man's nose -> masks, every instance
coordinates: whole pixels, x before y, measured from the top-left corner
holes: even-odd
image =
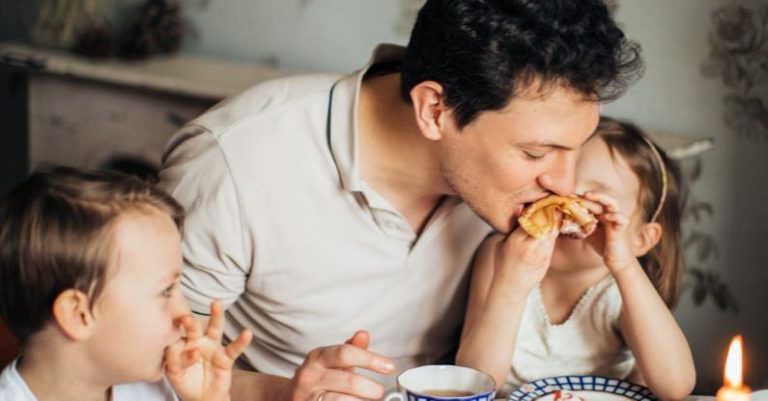
[[[564,152],[552,161],[552,165],[544,173],[539,176],[539,185],[546,190],[558,195],[567,195],[572,194],[575,188],[575,170],[578,153],[573,151]]]

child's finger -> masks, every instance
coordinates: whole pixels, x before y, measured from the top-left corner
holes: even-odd
[[[219,300],[214,300],[211,304],[210,309],[211,315],[208,321],[208,325],[206,331],[206,336],[218,342],[220,342],[223,336],[224,320],[223,308]]]
[[[225,352],[228,357],[233,361],[239,357],[245,349],[250,343],[252,339],[252,334],[249,330],[245,330],[240,333],[237,339],[229,344],[225,348]]]
[[[181,369],[186,369],[195,364],[200,356],[200,353],[198,349],[189,349],[181,352],[180,365]]]
[[[619,213],[609,213],[604,216],[606,220],[615,224],[626,225],[628,225],[630,219],[623,214]]]
[[[229,392],[231,380],[231,368],[234,361],[230,359],[222,353],[215,353],[212,357],[211,362],[212,368],[211,372],[212,378],[208,392],[210,394],[226,394]]]
[[[614,212],[618,211],[618,200],[614,197],[610,195],[604,193],[598,192],[590,192],[592,191],[584,193],[584,199],[591,200],[600,203],[604,207],[606,212]]]
[[[168,347],[165,352],[165,357],[166,371],[170,374],[177,374],[182,370],[181,365],[181,355],[183,351],[184,345],[183,339],[173,344]]]
[[[596,201],[585,198],[587,197],[582,197],[581,203],[591,214],[595,215],[599,215],[604,213],[605,207],[600,203]]]
[[[186,315],[181,318],[180,322],[185,332],[187,341],[189,342],[194,341],[202,337],[202,330],[198,321],[194,317],[190,315]]]
[[[606,226],[609,234],[615,232],[624,230],[625,228],[629,226],[629,219],[621,213],[612,213],[603,216],[603,221],[607,222]]]

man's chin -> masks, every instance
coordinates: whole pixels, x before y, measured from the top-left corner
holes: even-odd
[[[501,221],[495,222],[490,219],[483,216],[482,215],[478,215],[481,219],[489,225],[498,233],[505,235],[509,234],[518,227],[517,219],[514,217],[506,221]]]
[[[521,204],[513,210],[511,216],[507,214],[496,219],[491,218],[487,213],[484,213],[476,207],[476,205],[463,198],[466,205],[482,220],[496,231],[501,234],[507,235],[517,228],[518,224],[517,220],[522,210],[524,205]]]

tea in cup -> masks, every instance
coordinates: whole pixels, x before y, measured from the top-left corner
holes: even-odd
[[[406,370],[397,377],[398,391],[387,395],[383,401],[444,401],[448,399],[458,401],[492,401],[495,394],[496,385],[493,379],[485,373],[472,368],[450,365],[426,365]]]

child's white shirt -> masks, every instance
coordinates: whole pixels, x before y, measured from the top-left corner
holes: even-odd
[[[115,385],[112,389],[112,394],[111,401],[179,401],[168,382],[164,379],[155,383],[143,382]],[[17,358],[0,373],[0,401],[38,401],[29,388],[26,383],[17,370]]]
[[[551,324],[546,312],[541,295],[540,287],[536,287],[528,297],[518,333],[512,367],[507,377],[503,392],[507,393],[519,385],[542,378],[569,375],[598,375],[625,379],[634,370],[635,360],[621,334],[619,319],[622,307],[621,295],[613,276],[609,274],[591,287],[584,293],[565,322],[555,325]]]

